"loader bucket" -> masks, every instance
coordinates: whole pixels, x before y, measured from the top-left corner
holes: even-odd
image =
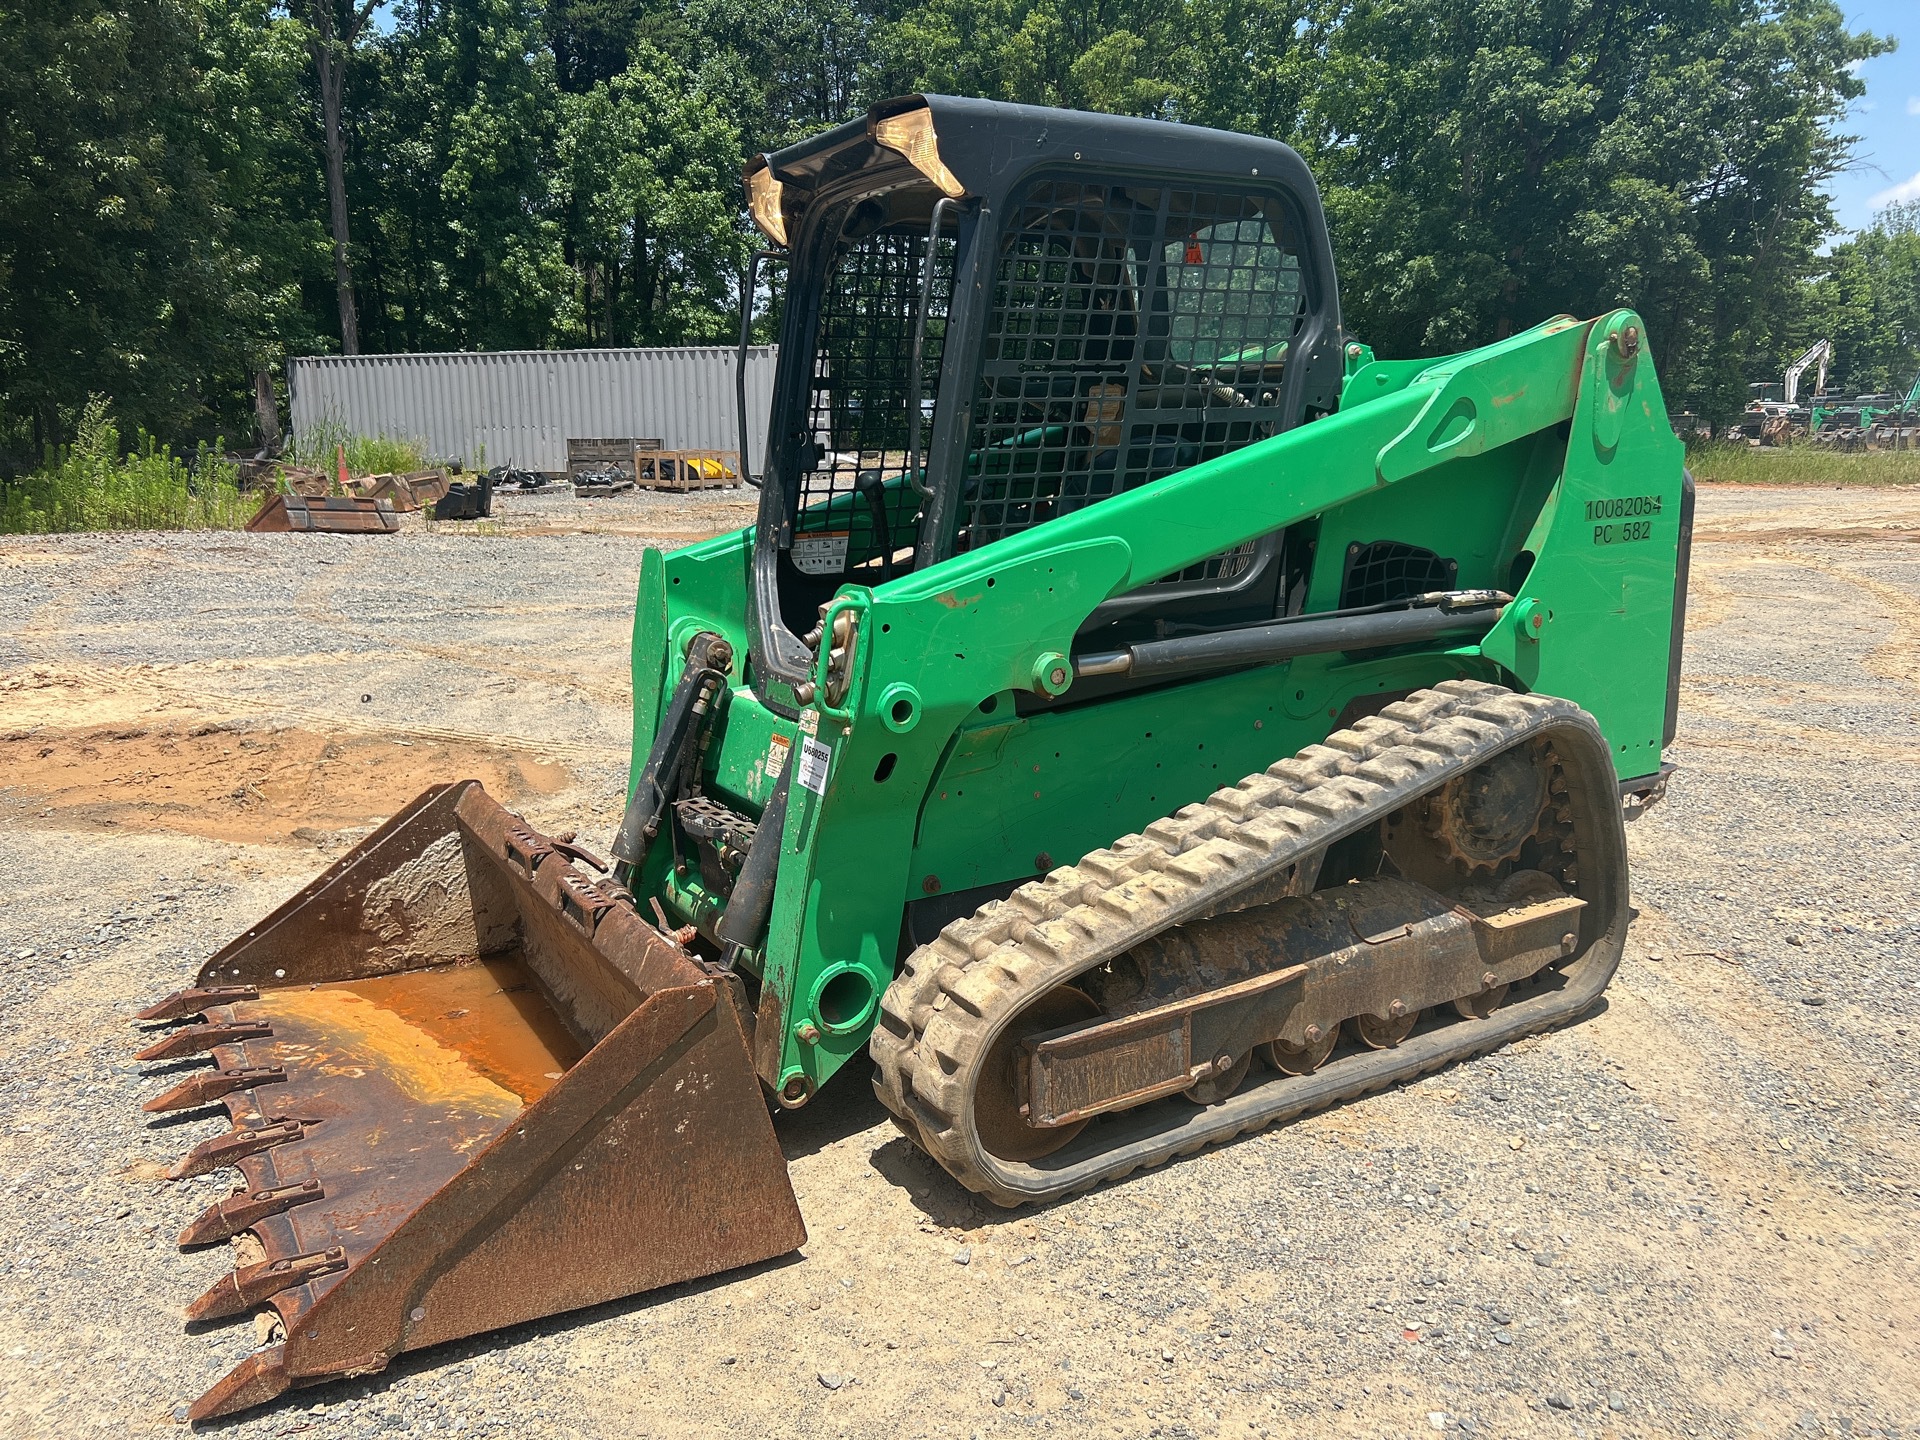
[[[389,500],[348,497],[313,498],[295,494],[272,494],[246,525],[245,530],[256,533],[397,533],[400,524],[393,505]]]
[[[644,922],[614,887],[573,862],[585,852],[538,835],[469,781],[428,791],[266,919],[206,962],[194,987],[154,1004],[141,1018],[158,1023],[141,1058],[169,1062],[149,1110],[223,1104],[234,1128],[191,1149],[171,1173],[177,1178],[232,1166],[244,1183],[186,1228],[183,1247],[241,1236],[241,1263],[188,1309],[196,1321],[268,1307],[277,1314],[276,1342],[250,1355],[190,1408],[196,1420],[262,1404],[294,1386],[379,1371],[398,1353],[770,1259],[797,1249],[806,1237],[751,1059],[738,983]]]

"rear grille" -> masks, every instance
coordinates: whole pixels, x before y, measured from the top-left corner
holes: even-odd
[[[1348,547],[1346,571],[1341,593],[1340,608],[1355,608],[1401,601],[1423,593],[1454,588],[1458,567],[1456,561],[1442,557],[1432,550],[1395,541],[1383,540]]]

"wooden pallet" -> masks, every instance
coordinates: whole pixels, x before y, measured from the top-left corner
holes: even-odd
[[[584,471],[604,469],[608,465],[630,463],[636,450],[661,451],[665,440],[657,438],[571,438],[567,439],[567,463],[569,475],[576,475]]]
[[[636,446],[632,454],[635,484],[642,488],[680,492],[712,488],[725,488],[740,484],[740,461],[738,452],[728,450],[698,449],[671,450]]]

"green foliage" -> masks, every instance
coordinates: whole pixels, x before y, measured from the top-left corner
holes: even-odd
[[[32,0],[0,8],[0,454],[33,454],[70,433],[90,392],[112,393],[121,422],[182,438],[206,438],[245,411],[252,367],[276,360],[287,338],[303,346],[312,333],[299,317],[303,197],[298,194],[304,145],[288,146],[287,90],[299,91],[295,58],[263,0]],[[237,207],[272,201],[244,222]]]
[[[1499,337],[1561,310],[1584,315],[1627,303],[1645,314],[1670,398],[1717,421],[1741,409],[1750,372],[1768,360],[1832,217],[1819,184],[1843,166],[1848,146],[1835,129],[1862,88],[1848,66],[1887,47],[1875,37],[1851,34],[1833,0],[1469,0],[1356,0],[1321,8],[1311,44],[1326,58],[1304,120],[1343,260],[1344,301],[1354,328],[1386,355],[1436,353]]]
[[[1805,443],[1777,448],[1749,446],[1743,443],[1711,442],[1688,446],[1688,464],[1696,480],[1706,483],[1766,485],[1883,486],[1920,484],[1920,451],[1844,452]]]
[[[747,255],[758,242],[743,217],[742,160],[836,124],[882,96],[920,89],[1134,114],[1273,135],[1299,147],[1319,176],[1331,218],[1349,328],[1389,356],[1465,349],[1563,310],[1586,315],[1626,302],[1646,314],[1671,402],[1719,422],[1817,333],[1834,334],[1846,385],[1901,388],[1920,367],[1920,239],[1910,210],[1819,254],[1832,226],[1823,183],[1850,160],[1844,110],[1861,91],[1851,67],[1886,43],[1848,29],[1836,0],[780,0],[387,0],[342,62],[350,259],[365,351],[726,342],[734,335]],[[89,393],[117,395],[116,419],[180,443],[252,430],[252,374],[339,343],[310,0],[27,0],[0,12],[0,465],[71,437]]]
[[[1296,42],[1311,10],[1311,0],[1097,0],[1090,4],[1057,0],[926,0],[888,28],[880,47],[899,76],[893,90],[926,89],[1030,103],[1170,119],[1291,138],[1297,133],[1310,56]]]
[[[1837,361],[1829,378],[1829,389],[1850,394],[1893,392],[1904,399],[1920,376],[1920,201],[1883,210],[1870,227],[1834,248],[1810,297],[1807,339],[1822,337],[1834,340]]]
[[[337,422],[328,421],[309,427],[299,438],[299,443],[290,453],[289,458],[298,464],[334,474],[342,445],[350,475],[398,474],[424,469],[432,464],[424,439],[387,436],[366,436],[354,434]]]
[[[1561,311],[1587,315],[1624,303],[1646,314],[1671,401],[1720,421],[1743,408],[1747,384],[1794,335],[1818,246],[1833,225],[1822,183],[1845,165],[1851,143],[1837,128],[1862,89],[1850,66],[1889,47],[1876,37],[1850,32],[1834,0],[1156,0],[1070,6],[1055,0],[924,0],[891,28],[894,51],[912,59],[905,88],[945,88],[1009,99],[1183,119],[1288,138],[1315,169],[1331,220],[1348,326],[1387,356],[1447,353],[1501,337]]]
[[[581,341],[593,344],[677,344],[722,342],[738,332],[729,296],[746,258],[746,236],[735,205],[741,139],[714,96],[665,55],[641,43],[626,71],[579,94],[562,95],[553,193],[580,287],[568,318]]]
[[[131,453],[122,453],[120,434],[104,397],[94,396],[83,407],[74,444],[50,451],[41,469],[0,485],[0,533],[43,533],[108,530],[232,529],[241,527],[257,507],[238,492],[237,470],[204,444],[190,466],[142,430]]]

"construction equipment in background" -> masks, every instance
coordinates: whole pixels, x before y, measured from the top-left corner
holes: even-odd
[[[1905,396],[1873,418],[1867,439],[1869,449],[1906,451],[1920,449],[1920,375],[1916,377]]]
[[[1799,403],[1799,384],[1807,370],[1817,366],[1816,394],[1824,390],[1828,371],[1833,359],[1833,343],[1824,339],[1816,342],[1787,367],[1780,385],[1763,382],[1750,385],[1748,407],[1738,426],[1738,433],[1752,443],[1767,446],[1779,446],[1807,436],[1818,428],[1812,408]]]
[[[1808,369],[1817,365],[1817,377],[1813,388],[1816,394],[1825,389],[1827,375],[1834,353],[1832,342],[1824,339],[1814,343],[1787,368],[1784,376],[1783,399],[1789,407],[1797,406],[1800,380]]]
[[[1829,449],[1851,452],[1913,449],[1920,440],[1920,377],[1904,397],[1892,392],[1864,394],[1852,397],[1816,397],[1813,442]]]
[[[1805,434],[1812,415],[1801,416],[1796,410],[1772,401],[1751,402],[1734,427],[1734,433],[1754,446],[1782,447],[1790,443],[1797,431]]]
[[[1382,360],[1344,329],[1321,197],[1300,158],[1279,142],[1144,120],[914,95],[749,165],[751,213],[787,268],[765,474],[755,526],[642,562],[632,644],[634,720],[628,807],[606,858],[504,811],[470,781],[428,791],[152,1010],[149,1060],[209,1056],[149,1107],[224,1106],[233,1128],[194,1147],[175,1174],[237,1167],[245,1183],[186,1229],[187,1244],[250,1235],[249,1259],[193,1307],[200,1317],[266,1308],[272,1337],[192,1406],[205,1419],[334,1377],[373,1374],[403,1351],[783,1254],[803,1238],[767,1106],[803,1108],[845,1067],[957,1182],[999,1203],[1048,1202],[1576,1019],[1597,1002],[1620,958],[1630,916],[1623,819],[1663,793],[1675,723],[1693,496],[1638,316],[1558,317],[1479,349],[1438,359]]]
[[[1816,407],[1811,441],[1822,448],[1843,452],[1859,452],[1867,449],[1869,419],[1858,398],[1852,397],[1835,397],[1826,404]]]
[[[485,472],[470,480],[450,482],[446,493],[433,504],[432,515],[435,522],[476,520],[490,517],[492,512],[493,480],[491,472]]]
[[[322,499],[336,494],[337,479],[325,471],[314,467],[280,463],[266,478],[268,483],[277,487],[285,493],[311,499]]]
[[[575,475],[573,485],[574,495],[579,498],[604,498],[633,491],[635,485],[632,466],[625,462],[613,462],[598,468],[584,470]]]
[[[376,534],[398,533],[398,514],[415,511],[447,494],[447,472],[439,469],[358,477],[349,475],[344,445],[336,447],[336,472],[331,475],[317,468],[279,464],[270,478],[271,490],[245,528],[258,533],[321,533]]]

